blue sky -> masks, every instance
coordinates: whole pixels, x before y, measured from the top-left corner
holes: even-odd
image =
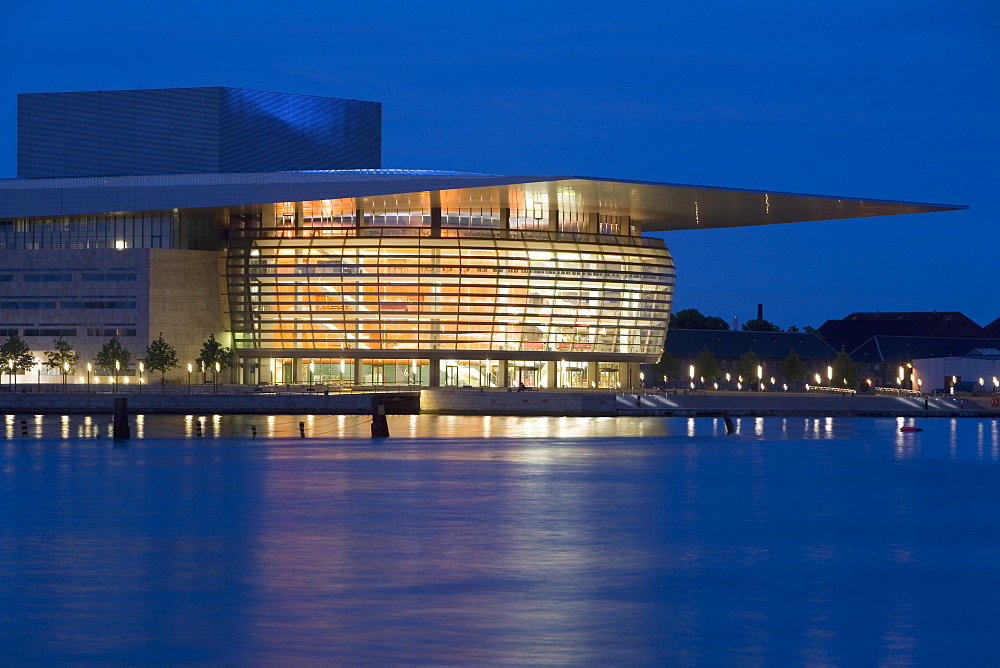
[[[3,2],[0,16],[0,176],[15,176],[15,101],[18,92],[220,85],[380,101],[384,104],[383,166],[523,174],[567,174],[968,205],[967,212],[664,234],[678,267],[676,308],[696,307],[709,314],[746,319],[764,302],[765,316],[780,325],[817,325],[856,310],[960,310],[982,324],[1000,316],[1000,257],[995,220],[1000,209],[997,158],[1000,141],[1000,5],[994,0],[675,2],[398,2],[134,2]]]

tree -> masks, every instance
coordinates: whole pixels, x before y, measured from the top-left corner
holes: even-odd
[[[854,388],[857,384],[857,367],[845,349],[842,347],[832,365],[833,369],[833,376],[831,384],[836,385],[840,385],[847,388]]]
[[[5,369],[10,373],[12,378],[15,373],[19,375],[25,373],[33,367],[36,362],[35,358],[31,355],[29,347],[25,341],[18,336],[15,332],[10,335],[8,339],[0,348],[0,370]]]
[[[714,316],[706,316],[701,314],[699,310],[691,308],[682,310],[672,314],[670,318],[670,328],[679,329],[697,329],[720,330],[729,330],[729,326],[722,318]]]
[[[220,370],[224,370],[231,366],[232,350],[228,347],[226,347],[216,340],[214,334],[211,334],[207,340],[203,343],[200,353],[195,362],[203,366],[205,370],[214,370],[216,362],[219,364]]]
[[[754,380],[758,380],[758,368],[761,364],[761,360],[752,349],[737,359],[735,370],[738,376],[742,378],[742,383],[748,383]]]
[[[744,331],[769,332],[782,332],[781,328],[775,325],[769,321],[763,318],[750,320],[743,324],[742,329]]]
[[[787,357],[781,362],[781,373],[785,380],[791,383],[793,388],[797,382],[806,378],[808,374],[805,364],[795,350],[791,348]]]
[[[119,369],[127,369],[131,359],[131,354],[120,342],[117,337],[112,337],[101,349],[95,357],[94,360],[96,367],[103,370],[110,375],[113,373],[117,379]],[[115,366],[118,361],[118,367]]]
[[[789,333],[799,333],[800,331],[799,327],[794,325],[788,327],[785,331]]]
[[[659,361],[653,365],[653,372],[657,378],[672,379],[678,378],[680,367],[678,361],[668,353],[664,351]]]
[[[695,369],[698,376],[708,381],[718,377],[721,373],[721,368],[716,358],[706,346],[704,350],[695,361]]]
[[[55,350],[45,352],[46,360],[42,363],[49,369],[58,369],[63,378],[63,383],[66,384],[66,376],[70,373],[72,373],[79,358],[79,354],[75,352],[72,346],[64,338],[60,337],[54,341],[54,346]]]
[[[151,341],[146,350],[146,355],[144,362],[147,368],[151,371],[159,371],[161,374],[161,388],[165,387],[165,372],[179,366],[176,351],[174,347],[163,339],[162,332],[156,340]]]

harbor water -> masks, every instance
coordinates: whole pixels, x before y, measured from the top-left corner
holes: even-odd
[[[362,416],[133,416],[130,441],[109,439],[110,416],[6,416],[0,431],[0,665],[141,663],[280,664],[630,664],[993,665],[1000,656],[1000,426],[997,420],[739,419],[731,436],[720,419],[389,416],[391,438],[373,440]]]

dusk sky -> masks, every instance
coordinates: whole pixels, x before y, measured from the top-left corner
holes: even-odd
[[[754,317],[757,302],[777,325],[814,325],[858,310],[958,310],[983,325],[1000,316],[1000,241],[995,221],[1000,210],[1000,4],[993,0],[654,2],[364,2],[79,2],[14,0],[0,4],[0,177],[15,176],[16,93],[25,92],[197,86],[227,86],[383,102],[383,166],[524,175],[579,175],[869,198],[969,205],[970,211],[664,234],[678,268],[675,309],[693,307],[725,319]]]

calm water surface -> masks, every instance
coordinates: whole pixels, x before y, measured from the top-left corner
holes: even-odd
[[[897,420],[742,419],[733,437],[713,419],[390,417],[393,439],[372,442],[363,419],[322,416],[264,417],[149,416],[135,421],[127,447],[107,440],[107,416],[7,416],[0,444],[0,664],[123,663],[327,664],[331,663],[572,664],[730,663],[773,664],[995,665],[1000,655],[1000,437],[997,420],[924,420],[922,433],[900,434]],[[188,437],[200,420],[204,438]]]

